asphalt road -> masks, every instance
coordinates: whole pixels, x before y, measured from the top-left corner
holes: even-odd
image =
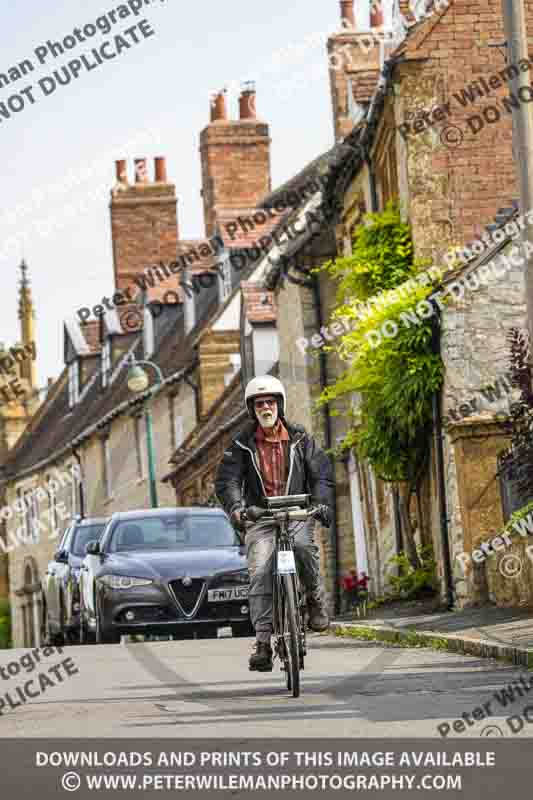
[[[35,679],[38,672],[49,674],[54,686],[47,685],[38,697],[13,709],[6,706],[0,720],[0,737],[209,737],[395,737],[440,737],[437,726],[491,701],[492,717],[465,725],[465,732],[449,734],[458,738],[495,735],[514,736],[505,720],[531,703],[531,723],[525,722],[519,736],[529,737],[533,731],[533,689],[504,709],[492,694],[529,673],[487,660],[424,649],[408,649],[363,643],[327,635],[311,635],[300,699],[289,697],[277,663],[272,673],[249,673],[247,662],[253,639],[228,639],[70,647],[43,660],[35,671],[0,680],[0,697],[9,693],[14,701],[28,679]],[[0,668],[20,659],[27,650],[0,651]],[[46,672],[69,656],[72,675]]]

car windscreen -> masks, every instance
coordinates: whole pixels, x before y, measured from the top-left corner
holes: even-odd
[[[105,523],[98,524],[83,526],[78,526],[74,532],[70,552],[74,555],[81,557],[86,555],[85,547],[90,541],[99,540],[105,527]]]
[[[221,515],[194,514],[177,514],[172,516],[150,517],[119,521],[112,531],[108,552],[114,552],[138,550],[182,550],[199,548],[206,549],[239,545],[239,539],[227,518]]]

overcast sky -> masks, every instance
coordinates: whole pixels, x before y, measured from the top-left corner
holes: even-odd
[[[40,385],[61,372],[63,356],[62,321],[82,306],[95,304],[113,289],[108,193],[114,182],[114,158],[166,155],[169,179],[177,185],[180,236],[188,238],[204,235],[200,190],[199,133],[209,120],[209,92],[245,80],[257,80],[257,114],[271,126],[273,186],[277,186],[334,143],[324,37],[340,24],[339,0],[313,2],[272,0],[267,4],[236,0],[229,3],[152,0],[137,17],[121,18],[108,35],[101,32],[56,58],[44,52],[47,41],[62,41],[67,35],[122,5],[118,2],[76,0],[45,2],[20,0],[3,8],[0,54],[0,75],[29,58],[36,69],[0,89],[0,105],[13,97],[10,120],[0,116],[1,175],[0,186],[0,269],[4,279],[0,296],[0,340],[9,346],[19,338],[17,303],[20,258],[28,261],[37,316],[38,370]],[[83,68],[77,80],[45,97],[38,81],[83,53],[95,64],[90,49],[146,18],[156,34],[145,39],[137,27],[139,43],[89,72]],[[136,137],[139,145],[125,150],[122,144]],[[20,91],[30,86],[34,103]],[[93,175],[83,180],[83,169],[93,168]],[[34,51],[40,47],[44,62],[41,66]],[[236,95],[231,100],[232,116],[236,116]],[[15,113],[23,100],[25,108]]]

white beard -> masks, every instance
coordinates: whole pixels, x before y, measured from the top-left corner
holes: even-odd
[[[260,411],[255,411],[260,425],[263,429],[271,429],[276,423],[278,419],[278,410],[277,405],[273,408],[263,409]]]

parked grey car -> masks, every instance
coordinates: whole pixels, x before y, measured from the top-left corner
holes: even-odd
[[[178,637],[215,636],[219,627],[231,627],[234,635],[253,635],[249,617],[248,598],[249,579],[244,546],[222,509],[192,507],[147,509],[113,514],[100,542],[88,545],[82,573],[82,638],[94,634],[97,642],[119,642],[122,634],[171,635]]]
[[[83,560],[86,554],[85,547],[89,541],[99,540],[106,526],[108,518],[81,518],[77,516],[67,527],[60,541],[53,560],[49,562],[42,585],[43,595],[43,639],[53,644],[61,644],[79,640],[80,605],[79,580]]]

